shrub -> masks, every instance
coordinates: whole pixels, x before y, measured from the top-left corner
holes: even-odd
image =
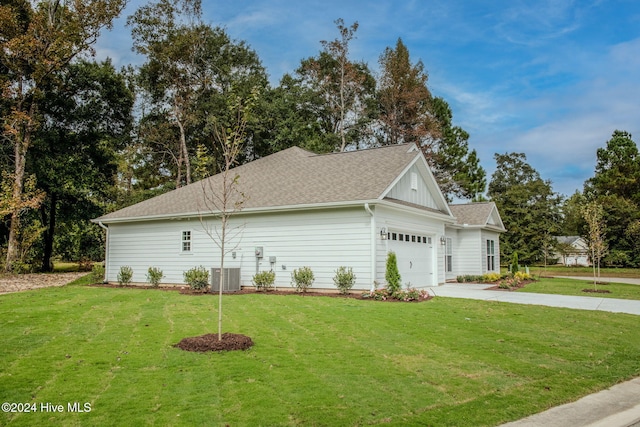
[[[367,299],[370,298],[378,301],[382,301],[386,300],[391,297],[389,293],[388,289],[375,289],[375,290],[363,292],[362,297],[363,299]]]
[[[315,279],[314,275],[311,269],[305,266],[295,270],[292,273],[292,285],[296,288],[297,292],[301,292],[303,293],[307,291],[307,289],[311,287],[313,282]]]
[[[268,290],[272,287],[275,281],[275,272],[272,270],[268,271],[265,271],[257,273],[253,276],[252,281],[255,287],[259,290],[263,289]]]
[[[519,270],[518,260],[518,256],[517,252],[514,251],[512,258],[511,269],[511,273],[514,274],[518,272]]]
[[[353,272],[352,268],[341,266],[336,270],[334,278],[333,278],[335,286],[338,288],[341,294],[348,294],[351,288],[354,286],[356,278],[355,274]]]
[[[147,275],[147,281],[154,287],[158,287],[160,282],[164,276],[163,271],[159,269],[156,267],[149,267]]]
[[[103,262],[98,262],[100,263],[95,263],[92,268],[91,277],[92,281],[95,283],[99,283],[104,281],[105,279],[105,268]]]
[[[205,291],[209,284],[209,272],[204,266],[198,266],[200,267],[195,267],[183,273],[184,279],[191,289],[201,291]]]
[[[485,283],[493,283],[498,281],[501,279],[501,275],[498,273],[485,273],[482,277],[481,281]]]
[[[117,280],[120,286],[126,285],[130,284],[133,276],[133,271],[131,267],[129,266],[122,266],[117,276]]]
[[[531,274],[521,271],[517,271],[513,276],[519,281],[517,282],[521,282],[525,280],[531,280],[532,278]]]
[[[426,290],[420,290],[413,288],[409,288],[405,290],[399,290],[392,295],[388,289],[376,289],[372,291],[367,291],[362,294],[362,299],[373,299],[379,301],[385,301],[389,299],[393,299],[401,301],[420,301],[425,300],[430,296]]]
[[[398,269],[397,264],[397,258],[395,252],[389,252],[387,257],[386,264],[386,271],[385,278],[387,282],[387,288],[391,294],[393,294],[401,289],[401,276]]]
[[[460,275],[462,276],[457,276],[456,280],[460,283],[475,282],[479,282],[483,280],[483,276],[473,275]]]

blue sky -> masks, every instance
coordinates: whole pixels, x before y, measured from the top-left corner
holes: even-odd
[[[615,129],[630,131],[636,142],[640,141],[640,3],[635,0],[603,1],[537,0],[380,0],[307,1],[303,0],[217,0],[203,2],[205,22],[224,27],[232,38],[245,41],[257,52],[268,72],[273,85],[277,85],[282,75],[295,69],[303,58],[316,55],[320,49],[320,40],[332,40],[338,36],[334,21],[340,17],[348,24],[358,21],[357,39],[351,43],[351,59],[366,62],[377,73],[379,55],[400,37],[407,46],[413,61],[422,60],[429,75],[429,87],[432,93],[447,100],[453,111],[454,123],[470,132],[469,146],[477,150],[489,180],[495,168],[494,153],[524,152],[529,162],[544,178],[552,181],[554,190],[568,196],[582,187],[585,180],[593,175],[597,148],[603,147]],[[131,51],[130,29],[124,26],[125,19],[144,1],[132,1],[112,31],[102,35],[97,45],[98,58],[111,57],[117,66],[142,63]]]

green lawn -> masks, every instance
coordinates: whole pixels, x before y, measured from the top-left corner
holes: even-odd
[[[530,273],[536,276],[548,277],[551,276],[578,276],[593,277],[593,269],[590,267],[577,267],[555,266],[539,267],[541,266],[534,266],[529,267]],[[600,273],[601,277],[612,277],[635,278],[640,278],[640,269],[635,268],[601,268]],[[503,272],[507,272],[507,268],[502,268]]]
[[[36,402],[38,413],[0,413],[0,425],[22,426],[43,425],[89,426],[128,425],[270,425],[433,425],[470,426],[497,425],[561,404],[640,375],[640,337],[637,316],[477,301],[440,298],[422,303],[391,303],[320,297],[249,295],[224,296],[225,330],[251,336],[256,345],[248,351],[219,354],[188,353],[171,347],[182,338],[215,331],[217,298],[208,296],[185,296],[173,291],[119,289],[67,286],[0,296],[0,396],[3,402]],[[90,404],[91,412],[68,413],[68,403]],[[42,412],[40,405],[47,402],[65,407],[63,413]]]
[[[525,287],[518,289],[518,292],[525,292],[568,295],[597,297],[627,299],[640,300],[640,285],[612,283],[608,284],[597,284],[595,289],[602,290],[608,290],[610,293],[593,293],[583,292],[583,289],[594,289],[593,279],[578,280],[559,278],[543,278],[538,281],[528,284]]]

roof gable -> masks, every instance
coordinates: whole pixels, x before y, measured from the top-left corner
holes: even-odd
[[[451,211],[456,218],[456,226],[488,228],[498,231],[506,231],[496,206],[494,202],[480,202],[478,203],[458,204],[450,205]]]
[[[419,159],[425,160],[422,154],[413,144],[404,144],[357,151],[318,155],[295,146],[233,169],[234,176],[238,176],[238,190],[246,196],[242,209],[249,210],[301,207],[371,201],[382,199],[389,188]],[[207,194],[218,192],[222,187],[222,175],[218,174],[206,179],[169,192],[109,214],[96,220],[105,222],[155,218],[188,216],[211,212],[211,206],[206,205]]]
[[[401,201],[407,203],[428,208],[433,210],[438,211],[450,216],[452,215],[446,200],[439,187],[428,165],[424,156],[420,155],[400,174],[383,194],[384,198]]]

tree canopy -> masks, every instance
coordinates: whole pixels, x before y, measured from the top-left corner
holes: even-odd
[[[495,202],[507,231],[501,238],[501,256],[506,259],[511,257],[513,253],[517,251],[521,263],[530,264],[543,261],[553,242],[553,236],[557,235],[560,225],[560,207],[561,197],[553,192],[551,182],[543,180],[538,172],[527,162],[525,153],[506,153],[504,154],[495,154],[496,170],[493,174],[488,189],[488,196]]]

